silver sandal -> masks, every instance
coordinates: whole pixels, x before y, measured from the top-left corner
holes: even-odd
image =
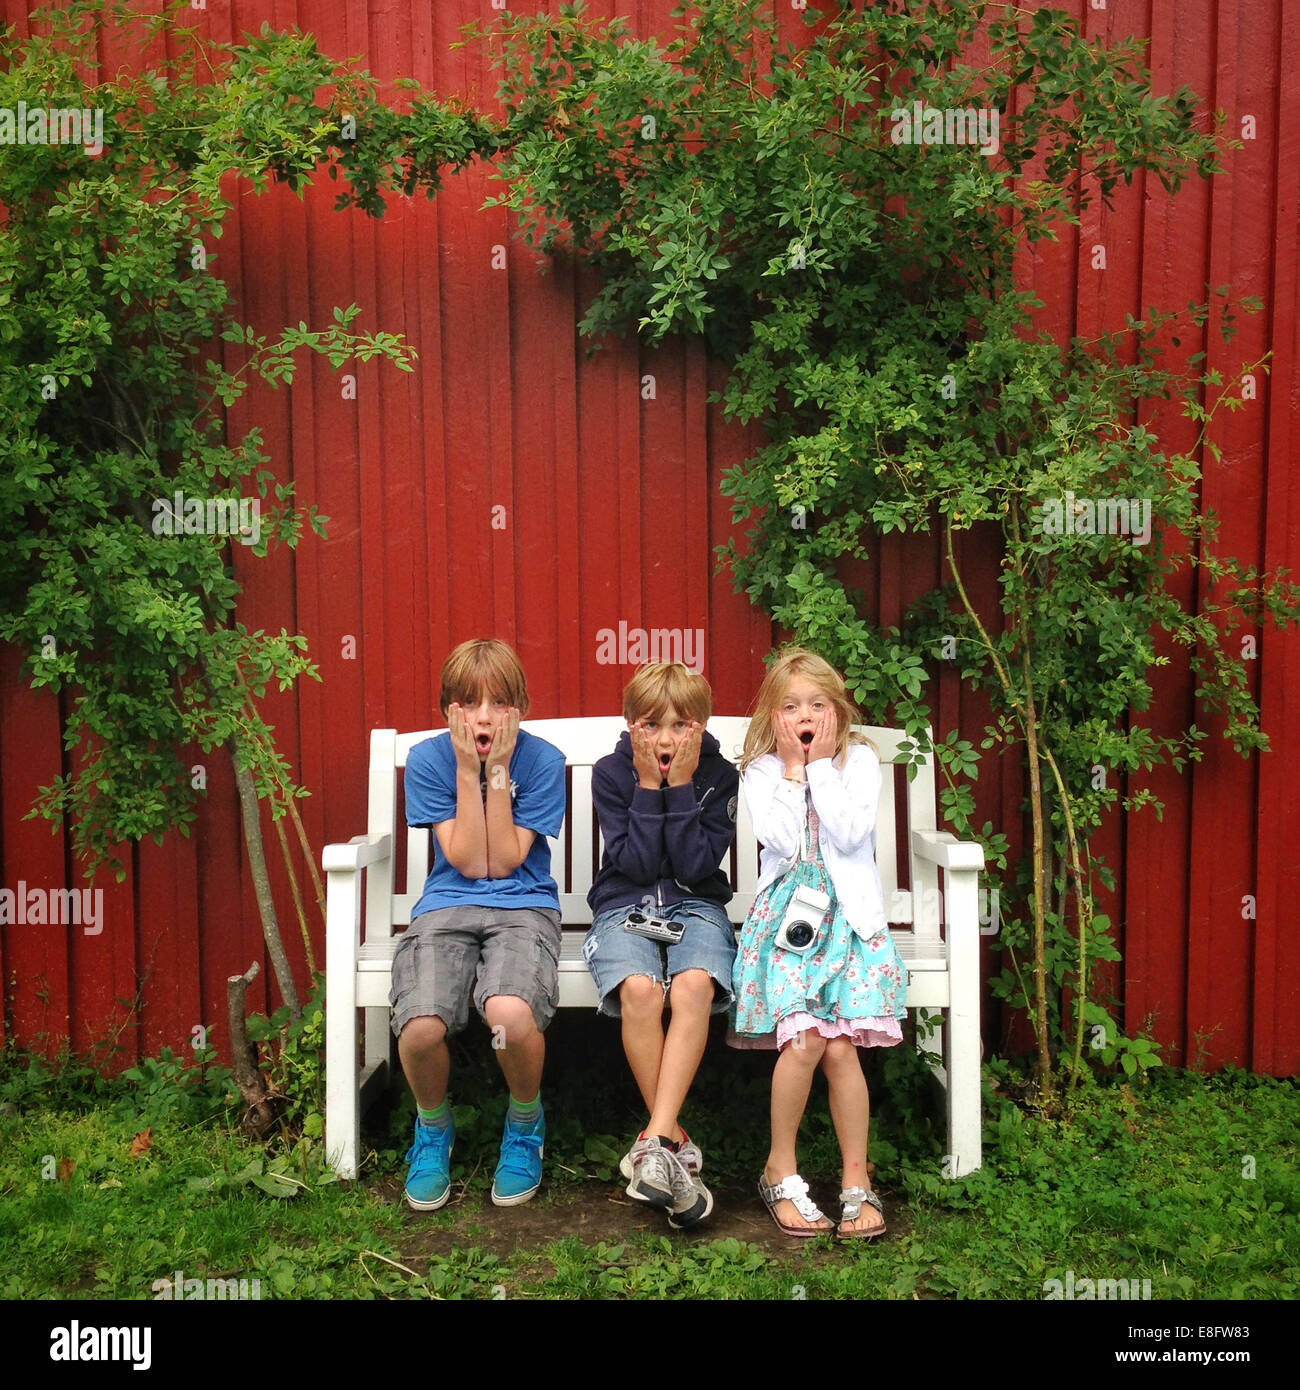
[[[795,1238],[811,1238],[829,1232],[830,1227],[794,1226],[781,1221],[775,1210],[776,1203],[782,1200],[789,1200],[803,1219],[808,1222],[827,1219],[810,1197],[807,1182],[796,1172],[775,1185],[767,1185],[760,1176],[758,1185],[760,1196],[778,1228],[784,1235]]]
[[[841,1240],[864,1239],[873,1239],[886,1233],[883,1205],[874,1191],[858,1186],[841,1190],[839,1197],[842,1207],[839,1226],[855,1221],[860,1217],[864,1203],[874,1207],[881,1215],[881,1224],[870,1229],[842,1232],[837,1225],[835,1232],[836,1238]]]

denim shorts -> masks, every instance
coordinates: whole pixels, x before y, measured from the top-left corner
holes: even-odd
[[[500,994],[523,998],[530,1006],[538,1029],[544,1031],[554,1016],[558,1002],[558,963],[561,941],[560,914],[552,909],[512,908],[466,905],[433,910],[420,915],[403,935],[393,958],[390,997],[392,1031],[396,1036],[416,1016],[439,1016],[451,1036],[466,1028],[471,1000],[485,1022],[486,999]]]
[[[622,929],[630,906],[607,909],[595,916],[581,951],[601,997],[597,1013],[621,1018],[619,987],[631,975],[647,976],[658,982],[669,996],[672,978],[682,970],[703,969],[715,982],[714,1014],[729,1010],[732,1000],[732,972],[736,949],[735,929],[721,906],[708,900],[691,899],[653,910],[655,915],[687,924],[680,942],[668,946]]]

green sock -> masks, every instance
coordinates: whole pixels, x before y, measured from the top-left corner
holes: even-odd
[[[444,1128],[451,1122],[451,1116],[448,1101],[445,1099],[436,1109],[426,1109],[417,1105],[417,1113],[420,1124]]]
[[[511,1094],[508,1109],[508,1118],[514,1123],[521,1125],[529,1125],[534,1123],[540,1118],[542,1111],[539,1092],[531,1101],[524,1102],[519,1100]]]

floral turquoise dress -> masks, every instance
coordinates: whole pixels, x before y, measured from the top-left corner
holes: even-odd
[[[818,816],[809,798],[806,817],[806,851],[790,870],[759,893],[743,925],[733,971],[734,1002],[728,1043],[739,1048],[780,1048],[801,1032],[814,1028],[824,1037],[850,1036],[857,1046],[892,1046],[901,1041],[901,1020],[905,1017],[906,969],[889,933],[884,930],[865,943],[846,921],[820,852]],[[815,947],[804,955],[777,946],[774,938],[797,886],[802,884],[831,896]]]

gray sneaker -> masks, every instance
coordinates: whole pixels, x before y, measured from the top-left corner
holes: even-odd
[[[678,1156],[683,1164],[694,1176],[698,1176],[702,1170],[703,1158],[701,1150],[686,1136],[679,1147]]]
[[[686,1136],[679,1147],[678,1156],[689,1171],[698,1176],[702,1169],[702,1151]],[[635,1142],[633,1148],[620,1159],[620,1172],[624,1179],[630,1182],[633,1176],[633,1153],[636,1147]]]
[[[661,1146],[656,1136],[637,1140],[626,1157],[631,1173],[626,1191],[629,1196],[661,1209],[672,1206],[683,1180],[688,1180],[685,1171],[672,1151]]]
[[[668,1213],[668,1224],[675,1229],[683,1229],[702,1222],[713,1210],[713,1195],[700,1179],[699,1173],[702,1162],[702,1155],[696,1146],[688,1141],[682,1144],[677,1155],[677,1172],[681,1175],[673,1186],[673,1201]]]

